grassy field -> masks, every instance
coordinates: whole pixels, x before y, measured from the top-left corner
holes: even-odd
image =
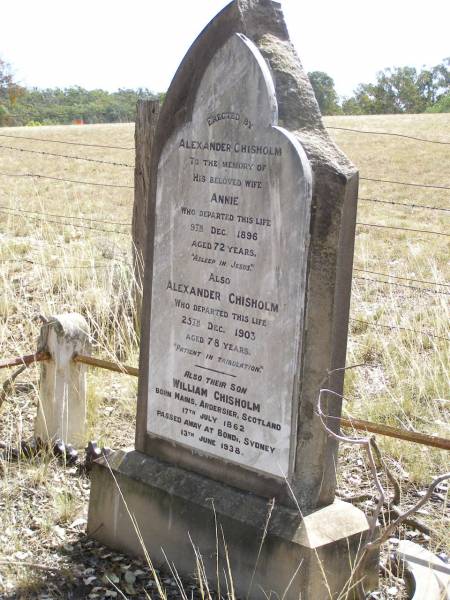
[[[133,124],[0,129],[0,359],[34,351],[40,324],[37,316],[76,311],[86,316],[95,335],[95,355],[138,365],[138,344],[133,325],[130,225],[133,199],[133,169],[122,164],[133,165],[134,128]],[[345,411],[350,415],[449,438],[448,303],[450,287],[436,284],[448,282],[449,236],[357,225],[355,267],[347,364],[366,363],[364,367],[347,371]],[[40,557],[66,566],[64,545],[74,546],[82,533],[90,481],[48,457],[43,461],[0,462],[0,592],[7,597],[30,597],[43,583],[42,571],[23,570],[20,557],[33,562]],[[330,129],[331,136],[358,167],[361,177],[450,187],[450,146]],[[449,212],[407,207],[370,201],[377,200],[450,209],[450,190],[375,183],[361,179],[358,222],[448,233]],[[115,448],[133,445],[136,381],[132,378],[93,369],[89,371],[90,438]],[[448,453],[387,438],[378,438],[389,464],[404,485],[406,503],[437,474],[448,470]],[[450,114],[326,118],[327,126],[391,132],[450,142]],[[37,400],[38,367],[31,367],[19,377],[20,384],[1,407],[0,441],[16,446],[31,435]],[[434,528],[430,543],[433,549],[444,550],[448,491],[421,516]],[[353,460],[354,454],[343,447],[340,481],[343,490],[359,489],[362,474]],[[120,149],[88,147],[6,138],[5,134],[128,148]],[[2,173],[43,174],[51,177],[131,187],[106,187],[28,177],[8,177]],[[84,157],[118,164],[106,164],[10,150],[2,146]],[[16,562],[1,569],[1,561],[16,556]]]

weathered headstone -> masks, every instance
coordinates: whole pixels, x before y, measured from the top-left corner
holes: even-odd
[[[189,573],[195,570],[195,555],[189,540],[198,545],[210,576],[216,573],[217,522],[223,527],[236,593],[261,598],[261,588],[289,598],[324,598],[341,594],[350,575],[350,564],[368,524],[363,514],[352,506],[334,501],[336,444],[328,438],[314,412],[320,384],[327,371],[344,366],[347,334],[358,173],[326,136],[311,88],[290,44],[278,2],[241,0],[226,7],[199,36],[178,70],[163,105],[152,150],[136,441],[136,451],[116,454],[111,460],[115,481],[103,464],[94,469],[88,530],[105,543],[139,552],[139,543],[115,485],[116,481],[137,520],[151,556],[160,557],[161,547],[180,572]],[[342,372],[329,382],[333,391],[342,391]],[[266,540],[259,549],[272,498]],[[340,415],[340,406],[330,403],[329,414]],[[367,572],[368,588],[377,574]]]
[[[215,55],[206,70],[197,93],[191,121],[168,139],[159,162],[154,245],[150,333],[147,429],[157,452],[165,453],[164,444],[175,442],[186,448],[188,465],[192,448],[254,471],[281,478],[293,471],[293,437],[295,433],[299,377],[297,373],[303,325],[311,198],[311,172],[308,160],[296,138],[277,126],[277,105],[270,70],[252,41],[236,33]]]

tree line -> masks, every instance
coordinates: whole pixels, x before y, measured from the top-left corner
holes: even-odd
[[[112,93],[101,89],[87,90],[78,86],[67,88],[26,88],[15,82],[10,66],[0,58],[0,126],[131,122],[135,119],[136,103],[138,99],[163,99],[165,94],[152,92],[146,88],[134,89],[120,89]],[[450,112],[450,58],[446,58],[439,64],[430,68],[398,67],[386,69],[378,73],[375,83],[359,84],[351,97],[339,98],[332,77],[321,71],[315,71],[308,74],[322,113],[326,115],[395,114],[401,113]]]
[[[0,126],[43,125],[82,123],[110,123],[135,121],[136,103],[138,99],[156,99],[163,96],[145,88],[133,89],[120,89],[114,92],[109,92],[101,89],[87,90],[79,86],[75,86],[67,88],[50,88],[44,89],[26,88],[15,83],[10,66],[0,58]]]
[[[351,97],[340,98],[336,92],[333,80],[326,72],[316,71],[308,73],[313,88],[322,113],[326,115],[396,114],[405,113],[442,112],[450,112],[450,56],[439,64],[430,68],[423,67],[419,70],[409,66],[384,69],[377,74],[375,83],[359,84]]]

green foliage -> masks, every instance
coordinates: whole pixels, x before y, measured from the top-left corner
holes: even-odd
[[[0,103],[0,127],[5,125],[7,124],[8,116],[8,112],[4,106]]]
[[[446,112],[446,113],[450,112],[450,92],[446,94],[440,97],[440,98],[436,103],[436,104],[431,107],[426,111],[428,112],[439,112],[443,113]]]
[[[342,101],[342,111],[344,115],[359,115],[363,114],[361,105],[355,97],[349,97],[351,98],[344,97]]]
[[[14,106],[18,98],[22,95],[24,88],[15,83],[13,77],[10,65],[7,63],[0,57],[0,126],[8,124],[9,107]]]
[[[138,99],[158,99],[163,103],[166,93],[154,93],[146,88],[134,89],[120,89],[112,93],[101,89],[89,90],[76,86],[68,88],[26,89],[15,83],[10,66],[0,58],[0,126],[43,125],[82,123],[102,123],[131,122],[135,120],[136,103]],[[318,71],[308,73],[318,104],[323,115],[343,114],[348,115],[438,112],[450,112],[450,58],[446,58],[440,64],[428,69],[424,67],[419,71],[413,67],[397,67],[379,72],[375,83],[360,83],[351,97],[340,100],[336,92],[333,80],[326,72]]]
[[[385,69],[378,73],[376,83],[359,84],[352,98],[344,99],[342,106],[343,114],[380,114],[421,113],[427,111],[436,112],[432,107],[436,105],[440,106],[441,99],[448,95],[450,87],[450,58],[445,58],[443,62],[429,69],[423,68],[419,71],[410,66]],[[445,100],[442,104],[445,108]],[[437,112],[442,112],[438,108]]]
[[[320,71],[308,72],[308,76],[314,91],[320,110],[323,115],[331,115],[342,114],[341,108],[339,105],[339,99],[334,87],[334,81],[327,73]]]
[[[69,88],[25,89],[13,106],[10,102],[5,102],[6,117],[4,117],[5,125],[18,125],[39,124],[44,125],[80,123],[103,123],[126,122],[134,121],[137,100],[142,98],[155,99],[159,96],[147,89],[121,89],[111,93],[101,89],[87,90],[78,86]]]
[[[450,113],[450,92],[441,96],[437,102],[433,105],[427,108],[426,113]]]
[[[0,102],[3,104],[9,100],[9,91],[13,83],[13,79],[10,66],[4,60],[0,58]]]

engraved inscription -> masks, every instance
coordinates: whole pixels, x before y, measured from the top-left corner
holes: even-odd
[[[300,146],[291,135],[276,126],[276,106],[271,75],[255,46],[237,34],[213,57],[199,87],[191,121],[179,128],[164,146],[158,170],[150,338],[148,432],[202,454],[209,455],[281,478],[292,470],[297,386],[296,378],[305,286],[310,198],[310,167]],[[222,62],[226,52],[239,54],[239,73],[245,73],[241,64],[248,65],[247,74],[236,79],[231,66],[217,84],[217,73],[224,73]]]

